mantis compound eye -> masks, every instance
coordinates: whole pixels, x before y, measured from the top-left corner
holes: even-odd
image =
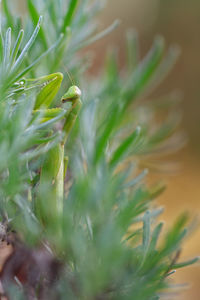
[[[63,103],[68,102],[72,102],[80,98],[81,96],[81,90],[76,86],[72,86],[68,89],[67,93],[65,93],[61,100],[62,100]]]

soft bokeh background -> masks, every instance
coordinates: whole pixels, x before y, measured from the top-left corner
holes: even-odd
[[[182,50],[182,54],[174,70],[167,79],[161,86],[159,92],[165,93],[175,88],[181,89],[185,95],[182,104],[182,108],[184,113],[183,126],[189,137],[189,142],[186,148],[174,158],[182,162],[182,168],[179,174],[172,176],[162,174],[158,175],[168,181],[168,187],[166,191],[158,201],[160,204],[165,206],[165,212],[163,218],[168,225],[174,221],[177,215],[186,210],[194,217],[200,215],[200,106],[200,60],[199,56],[200,50],[200,0],[170,0],[166,1],[160,0],[108,0],[108,4],[100,18],[101,27],[104,28],[116,19],[121,19],[121,25],[116,31],[102,40],[96,43],[93,47],[96,53],[93,66],[90,71],[95,73],[98,68],[104,60],[105,49],[108,44],[116,45],[119,49],[120,56],[123,64],[125,33],[128,28],[135,28],[140,36],[141,48],[142,54],[149,48],[155,35],[160,34],[164,36],[167,45],[174,44],[179,44]],[[191,299],[196,300],[200,300],[200,266],[195,267],[189,267],[179,271],[174,276],[177,283],[182,283],[189,282],[191,285],[190,289],[183,290],[180,296],[170,298],[185,300]],[[182,259],[198,255],[200,255],[200,226],[185,244],[182,254]],[[21,3],[21,13],[23,6],[23,0],[13,2],[13,4],[18,3],[16,8]]]
[[[158,201],[160,204],[165,206],[165,212],[163,218],[167,224],[172,223],[178,214],[186,210],[190,212],[191,216],[196,216],[200,215],[200,111],[200,59],[199,55],[200,51],[200,0],[170,0],[166,1],[160,0],[109,0],[106,10],[103,13],[100,20],[103,27],[110,24],[113,20],[117,18],[121,19],[121,24],[119,28],[109,36],[95,45],[96,56],[95,61],[95,65],[100,65],[103,60],[105,44],[113,44],[120,48],[120,55],[123,62],[124,44],[124,35],[127,28],[134,28],[139,32],[141,45],[142,54],[149,47],[155,35],[162,34],[165,38],[167,46],[173,43],[180,45],[182,52],[181,56],[173,71],[164,83],[160,86],[160,92],[166,92],[176,88],[182,89],[184,96],[182,107],[184,113],[183,122],[183,126],[189,137],[189,142],[186,148],[174,158],[181,160],[182,166],[181,171],[175,176],[168,176],[161,174],[168,182],[168,189]],[[175,276],[177,283],[184,283],[189,282],[191,286],[182,292],[178,299],[186,300],[191,299],[196,300],[200,299],[200,266],[195,267],[189,267],[177,272]],[[199,227],[185,244],[182,254],[182,258],[200,255],[200,231]]]

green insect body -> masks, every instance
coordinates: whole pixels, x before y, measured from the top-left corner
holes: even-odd
[[[56,219],[62,215],[63,207],[64,182],[64,146],[59,143],[49,150],[46,155],[40,172],[39,197],[36,203],[36,209],[37,215],[40,219],[45,225],[47,219],[51,222]],[[46,202],[48,198],[48,203]]]
[[[78,115],[82,105],[82,101],[80,100],[81,94],[81,93],[80,89],[76,86],[71,86],[65,95],[61,99],[63,103],[67,102],[71,102],[72,104],[72,106],[66,116],[64,126],[63,125],[63,130],[65,133],[64,139],[64,143],[66,143],[68,136],[76,120],[77,116]]]
[[[63,133],[63,137],[60,143],[57,144],[46,153],[40,174],[39,195],[36,205],[36,209],[37,215],[45,225],[46,220],[51,220],[52,223],[57,217],[62,216],[63,208],[64,181],[68,159],[65,155],[64,147],[70,132],[76,120],[82,104],[80,99],[81,93],[80,89],[76,86],[71,86],[67,92],[61,99],[63,103],[67,102],[71,103],[71,106],[64,116],[64,124],[62,129]],[[43,87],[37,96],[33,113],[33,117],[42,114],[41,123],[50,120],[59,114],[64,108],[50,108],[53,100],[57,93],[61,85],[63,77],[62,73],[57,73],[42,77],[35,80],[29,80],[28,83],[30,87],[32,83],[37,83],[37,85]],[[49,199],[48,203],[45,199]]]

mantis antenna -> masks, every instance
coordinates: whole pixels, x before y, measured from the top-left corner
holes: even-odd
[[[75,85],[75,83],[74,79],[68,70],[68,69],[65,65],[64,68],[65,71],[68,76],[69,80],[70,80],[72,85]]]

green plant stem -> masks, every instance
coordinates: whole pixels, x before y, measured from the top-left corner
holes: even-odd
[[[69,4],[68,10],[64,19],[64,21],[61,32],[64,33],[66,28],[69,26],[70,26],[73,16],[78,5],[79,1],[80,0],[71,0]]]

